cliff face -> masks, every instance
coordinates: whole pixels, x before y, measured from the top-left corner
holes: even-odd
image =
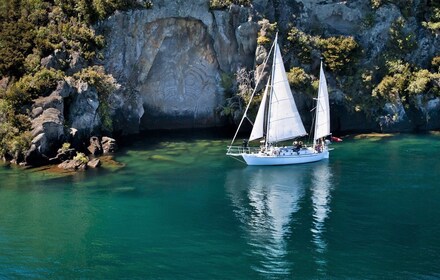
[[[221,80],[221,73],[234,73],[240,67],[254,68],[256,43],[259,27],[257,21],[263,17],[278,23],[279,32],[286,34],[292,25],[302,30],[318,33],[323,37],[336,36],[354,36],[364,51],[364,55],[359,65],[371,65],[386,50],[391,26],[403,14],[394,4],[384,5],[373,12],[368,1],[337,1],[303,0],[291,1],[255,0],[250,8],[233,6],[226,10],[210,10],[206,0],[186,1],[154,1],[154,9],[118,12],[97,26],[97,30],[105,35],[107,44],[103,63],[107,72],[113,75],[122,87],[110,97],[115,130],[124,134],[135,133],[141,130],[216,126],[223,124],[216,109],[223,104],[225,98]],[[440,121],[436,117],[440,108],[435,96],[425,99],[414,106],[404,106],[398,101],[373,110],[379,111],[373,118],[367,114],[350,110],[344,102],[351,97],[341,89],[341,80],[348,79],[328,73],[332,103],[332,121],[335,130],[359,130],[408,131],[440,128]],[[415,17],[408,16],[404,27],[407,34],[412,34],[418,43],[417,48],[408,54],[405,60],[426,67],[432,57],[439,53],[439,39],[417,23]],[[300,111],[309,112],[310,99],[300,103]],[[295,63],[288,59],[286,63],[292,67]],[[415,8],[421,1],[413,1]],[[281,44],[287,43],[281,38]]]
[[[208,1],[158,1],[152,10],[139,10],[116,14],[97,27],[106,35],[107,47],[105,51],[104,65],[107,71],[113,75],[122,86],[111,98],[114,110],[116,130],[125,133],[132,133],[146,129],[161,129],[216,126],[222,124],[216,109],[224,100],[220,73],[225,72],[233,72],[239,66],[252,67],[258,29],[258,25],[247,21],[249,11],[245,8],[234,7],[229,11],[221,11],[209,12]]]

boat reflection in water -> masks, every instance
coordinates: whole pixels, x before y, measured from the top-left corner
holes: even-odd
[[[325,229],[325,221],[328,217],[330,210],[330,182],[331,176],[327,161],[314,164],[306,165],[271,167],[248,167],[244,169],[234,170],[229,173],[226,180],[226,188],[235,209],[235,214],[242,224],[248,244],[252,248],[250,253],[257,261],[252,268],[266,276],[275,276],[291,275],[295,266],[294,261],[299,256],[294,256],[298,251],[291,247],[295,243],[296,231],[302,231],[307,222],[303,220],[313,218],[311,229],[307,229],[312,235],[314,261],[317,265],[319,272],[325,270],[325,260],[323,256],[327,246],[323,233]],[[310,201],[312,205],[313,213],[307,213],[305,219],[303,212],[308,210]]]
[[[312,178],[311,187],[312,195],[313,215],[312,240],[315,245],[316,249],[315,261],[318,266],[318,272],[325,273],[327,263],[324,256],[327,250],[327,243],[323,236],[326,230],[325,226],[325,222],[330,212],[331,190],[331,180],[332,174],[327,164],[317,164],[312,172]]]

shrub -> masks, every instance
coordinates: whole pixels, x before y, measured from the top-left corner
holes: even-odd
[[[411,78],[410,76],[409,83],[407,89],[408,93],[412,95],[424,93],[428,86],[428,85],[431,81],[431,74],[428,70],[424,69],[420,70],[412,73]]]
[[[64,143],[63,143],[61,148],[62,152],[65,152],[70,149],[71,145],[70,143],[66,142]]]
[[[434,70],[436,70],[440,72],[440,56],[437,56],[433,58],[431,62],[432,67],[433,65]]]
[[[210,0],[209,4],[209,8],[212,9],[223,9],[227,8],[232,4],[240,5],[245,6],[249,6],[253,3],[252,2],[251,0]]]
[[[259,36],[258,36],[257,40],[257,44],[266,46],[269,45],[270,45],[271,41],[270,39],[265,36],[261,35]]]
[[[287,77],[289,81],[289,83],[292,87],[293,88],[303,93],[307,94],[311,96],[316,96],[316,93],[319,85],[319,81],[317,79],[310,75],[305,72],[302,68],[298,67],[294,67],[287,73]]]
[[[83,153],[77,153],[77,154],[73,159],[73,160],[78,161],[79,161],[84,164],[87,164],[89,162],[89,158]]]
[[[289,31],[287,39],[291,44],[291,49],[296,55],[300,60],[301,62],[305,63],[309,63],[311,62],[311,58],[312,50],[315,48],[312,36],[309,35],[303,32],[294,26],[290,31]]]
[[[29,74],[24,76],[19,80],[11,85],[6,92],[6,98],[15,109],[18,110],[24,105],[28,103],[33,99],[39,96],[43,96],[48,94],[55,89],[58,81],[63,79],[63,72],[52,69],[48,69],[44,68],[33,74]]]
[[[399,18],[392,24],[389,31],[389,36],[390,34],[389,40],[387,44],[389,54],[393,57],[398,58],[404,58],[405,55],[417,48],[417,43],[415,38],[415,34],[414,34],[409,31],[405,29],[406,22],[403,18]]]
[[[325,62],[328,68],[333,71],[338,72],[348,68],[355,60],[359,50],[359,46],[353,37],[347,37],[342,36],[338,37],[332,37],[325,39],[320,39],[319,44],[322,50],[322,54],[325,59]]]

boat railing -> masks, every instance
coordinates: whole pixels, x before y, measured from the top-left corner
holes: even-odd
[[[234,155],[249,154],[257,153],[262,149],[259,147],[254,147],[236,146],[228,146],[226,155],[227,154],[228,155],[236,156]]]

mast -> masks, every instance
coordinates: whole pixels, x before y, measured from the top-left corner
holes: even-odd
[[[277,32],[275,37],[274,44],[274,54],[272,64],[271,79],[270,77],[271,82],[270,87],[269,100],[267,114],[267,124],[265,142],[265,147],[267,151],[269,144],[269,143],[270,123],[271,109],[273,95],[273,91],[274,87],[273,86],[275,69],[276,61],[276,55],[278,46],[277,42],[278,36],[278,32]]]

